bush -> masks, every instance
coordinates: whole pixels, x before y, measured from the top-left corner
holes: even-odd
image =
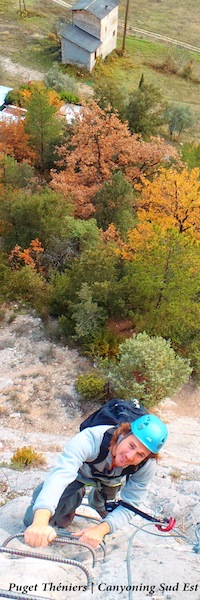
[[[117,356],[119,352],[119,345],[122,341],[122,337],[116,335],[111,331],[109,329],[103,328],[96,333],[92,341],[87,345],[85,347],[86,354],[87,354],[95,360],[99,360],[101,358],[107,358],[111,359]]]
[[[144,332],[134,335],[119,346],[118,363],[107,366],[108,370],[108,378],[116,393],[125,398],[136,397],[141,400],[147,407],[155,404],[171,393],[175,393],[188,379],[192,371],[189,360],[184,359],[177,355],[171,346],[171,342],[161,337],[151,337]],[[104,367],[102,362],[102,369]]]
[[[79,95],[72,92],[63,90],[59,92],[59,95],[62,101],[75,104],[80,104],[80,97],[78,96]]]
[[[101,375],[98,371],[93,370],[93,371],[87,373],[83,375],[79,375],[77,379],[77,390],[84,400],[100,400],[104,398],[106,394],[106,381],[105,377]]]
[[[46,306],[48,301],[48,286],[42,276],[30,267],[26,266],[12,272],[10,268],[10,274],[8,284],[5,283],[5,292],[6,298],[10,301],[23,301],[23,302],[39,311],[44,317],[47,310]]]
[[[11,464],[12,468],[18,469],[31,468],[35,468],[39,466],[42,466],[46,464],[46,460],[45,459],[41,453],[37,453],[31,446],[29,447],[23,446],[25,447],[19,448],[18,447],[16,451],[13,455],[11,459]]]
[[[68,75],[69,74],[64,74],[57,63],[54,63],[50,70],[49,70],[45,76],[45,83],[46,87],[52,88],[56,90],[56,91],[60,93],[62,91],[68,92],[76,95],[78,87],[75,78]]]

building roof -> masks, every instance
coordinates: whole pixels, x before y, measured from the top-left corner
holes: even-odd
[[[119,4],[119,0],[80,0],[72,6],[72,11],[77,10],[85,10],[87,11],[101,20]]]
[[[26,116],[27,110],[14,105],[8,105],[1,111],[0,112],[0,121],[4,121],[15,122],[19,121],[21,119],[23,120]]]
[[[74,24],[70,24],[65,27],[60,33],[61,37],[62,37],[84,49],[88,51],[89,52],[95,52],[95,51],[102,43],[100,40],[86,32],[81,29],[75,25]]]
[[[0,85],[0,108],[4,103],[5,99],[8,92],[12,90],[13,88]]]

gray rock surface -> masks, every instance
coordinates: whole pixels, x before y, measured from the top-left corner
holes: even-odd
[[[197,539],[195,535],[196,522],[200,521],[199,502],[200,483],[199,478],[199,412],[200,390],[190,384],[171,399],[167,398],[157,407],[157,412],[168,424],[169,438],[162,452],[155,477],[152,483],[144,509],[158,515],[172,516],[177,519],[176,534],[161,534],[155,527],[138,517],[133,517],[131,526],[106,538],[107,555],[103,562],[101,548],[97,550],[97,566],[92,570],[90,552],[71,545],[63,546],[53,545],[41,551],[48,556],[58,556],[82,561],[92,574],[93,589],[84,591],[86,576],[79,568],[29,557],[24,558],[0,553],[0,589],[23,592],[23,598],[26,594],[59,600],[71,600],[76,597],[80,600],[145,600],[151,597],[155,600],[200,600],[199,555],[193,551]],[[66,441],[77,431],[84,412],[90,413],[89,404],[83,411],[75,390],[75,383],[78,371],[83,373],[89,362],[79,356],[77,351],[53,343],[46,337],[41,320],[30,314],[17,315],[13,320],[10,313],[2,324],[0,339],[1,364],[0,373],[1,398],[0,405],[1,422],[0,435],[0,545],[10,535],[14,535],[23,530],[23,516],[34,488],[45,476],[47,469],[54,464]],[[15,471],[7,466],[15,450],[23,446],[30,446],[38,452],[42,452],[46,460],[45,467],[22,471]],[[69,530],[73,531],[91,523],[88,519],[76,516]],[[24,545],[22,540],[15,539],[8,546],[17,549],[26,549],[31,553],[37,551]],[[129,539],[135,533],[130,550],[130,573],[126,570]],[[86,515],[95,515],[86,505],[79,509]],[[145,531],[136,529],[143,526]]]

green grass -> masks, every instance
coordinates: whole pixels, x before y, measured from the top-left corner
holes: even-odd
[[[54,30],[55,27],[59,28],[59,24],[65,15],[67,15],[67,11],[58,5],[45,0],[42,3],[38,0],[26,0],[26,5],[28,16],[21,17],[19,11],[19,4],[14,0],[0,0],[0,29],[3,43],[1,52],[2,56],[9,57],[13,62],[18,63],[25,67],[33,68],[45,72],[50,68],[54,59],[47,53],[44,45],[44,41],[47,37],[50,31]],[[1,83],[5,83],[5,74],[4,78],[1,77]]]
[[[191,106],[196,118],[195,126],[181,137],[181,141],[192,139],[199,141],[200,129],[200,116],[199,97],[200,85],[175,75],[163,73],[156,68],[164,62],[170,55],[180,71],[191,59],[193,63],[193,76],[200,81],[200,55],[186,50],[165,44],[137,38],[132,35],[126,35],[126,51],[124,56],[114,52],[90,74],[85,69],[81,69],[84,75],[81,79],[77,76],[77,81],[86,83],[92,87],[95,78],[107,75],[124,85],[130,91],[136,89],[143,73],[146,83],[151,83],[159,88],[164,98],[169,102],[180,103]],[[8,57],[13,61],[29,69],[34,69],[45,72],[49,69],[55,59],[47,50],[46,42],[48,33],[58,27],[62,19],[67,17],[68,11],[48,0],[26,0],[26,6],[30,16],[21,19],[16,0],[0,0],[0,30],[2,34],[2,54]],[[167,34],[200,46],[200,40],[191,35],[191,26],[195,30],[200,25],[199,10],[199,0],[183,1],[178,4],[169,0],[164,1],[144,0],[142,4],[135,0],[134,4],[130,2],[129,19],[129,25],[137,26]],[[1,70],[0,83],[7,85],[16,86],[23,82],[18,74],[10,76]],[[63,70],[75,76],[81,68],[63,66]],[[122,36],[118,35],[118,51],[122,46]],[[125,1],[120,6],[120,15],[124,14]],[[177,35],[179,26],[181,28],[182,36]]]
[[[147,84],[151,83],[160,90],[165,100],[169,102],[185,104],[190,106],[195,115],[195,125],[191,130],[182,134],[181,141],[187,141],[191,139],[199,141],[200,131],[200,109],[199,102],[200,84],[185,79],[180,76],[173,74],[166,73],[154,68],[165,62],[168,56],[171,55],[180,72],[183,67],[192,59],[194,60],[193,67],[193,75],[200,80],[200,61],[196,59],[198,55],[181,49],[171,51],[168,46],[144,40],[140,40],[131,36],[127,36],[126,45],[126,53],[122,56],[118,53],[114,52],[106,58],[103,64],[100,64],[94,72],[93,77],[109,76],[116,81],[127,88],[129,92],[137,88],[142,74],[144,75],[144,79]],[[122,45],[122,39],[118,37],[118,50],[120,50]]]
[[[129,7],[128,25],[144,29],[168,36],[187,43],[200,47],[200,39],[199,35],[200,27],[200,21],[199,0],[179,0],[178,2],[174,0],[142,0],[134,0],[134,2],[130,2]],[[126,0],[121,0],[119,8],[119,15],[120,19],[124,19]]]

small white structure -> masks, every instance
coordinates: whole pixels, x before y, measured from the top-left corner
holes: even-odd
[[[82,106],[78,105],[71,104],[65,103],[59,110],[59,115],[63,116],[66,118],[66,122],[69,124],[76,120],[77,115],[80,115],[81,109],[82,111]]]
[[[13,90],[13,88],[5,86],[0,85],[0,108],[4,105],[5,99],[8,92]]]
[[[1,111],[0,112],[0,121],[13,122],[17,122],[20,120],[24,120],[26,116],[27,110],[14,105],[8,105]]]
[[[60,33],[62,48],[62,63],[76,64],[87,67],[90,72],[95,64],[97,57],[101,57],[103,59],[116,48],[117,40],[118,14],[118,4],[119,0],[79,0],[72,8],[72,24],[67,24]]]

